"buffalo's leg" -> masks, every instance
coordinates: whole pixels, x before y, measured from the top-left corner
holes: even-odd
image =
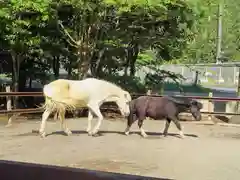
[[[165,127],[163,133],[164,136],[167,136],[168,135],[168,131],[171,121],[171,119],[169,118],[166,119]]]
[[[182,129],[183,129],[178,119],[179,118],[174,117],[170,119],[175,123],[175,124],[179,131],[179,134],[181,138],[184,138],[185,137]]]

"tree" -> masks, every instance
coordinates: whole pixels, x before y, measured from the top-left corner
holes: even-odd
[[[39,29],[43,27],[48,19],[49,15],[48,12],[49,8],[49,0],[43,0],[35,1],[27,0],[23,2],[15,0],[11,0],[10,2],[5,2],[1,4],[2,6],[0,10],[1,34],[1,39],[3,43],[2,49],[6,50],[11,55],[13,68],[12,76],[13,84],[13,90],[18,92],[19,86],[19,82],[20,68],[22,63],[28,59],[30,59],[29,54],[36,53],[39,49],[40,42]]]
[[[188,4],[178,1],[174,2],[164,1],[131,1],[131,3],[125,4],[124,1],[111,1],[117,8],[116,24],[114,28],[108,32],[113,39],[108,38],[105,42],[105,46],[107,46],[107,50],[102,57],[104,58],[104,65],[108,64],[109,58],[112,65],[114,60],[121,71],[123,68],[126,76],[129,68],[131,77],[135,75],[135,71],[136,63],[140,53],[144,53],[144,51],[149,50],[157,54],[157,58],[155,59],[161,63],[165,60],[170,60],[177,57],[180,57],[188,41],[184,40],[191,32],[192,25],[195,19],[194,14]]]

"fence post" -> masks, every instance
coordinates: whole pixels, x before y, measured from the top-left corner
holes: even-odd
[[[6,126],[6,127],[10,127],[12,124],[13,119],[14,119],[22,113],[19,113],[10,115],[8,114],[7,118],[8,116],[8,122]],[[7,110],[10,111],[12,110],[11,97],[9,96],[6,97],[7,101]],[[6,92],[9,92],[7,93],[11,92],[11,90],[10,86],[6,86]]]
[[[151,95],[152,91],[153,90],[148,89],[150,90],[147,90],[147,94],[146,92],[147,95]]]
[[[150,90],[147,90],[146,95],[150,96],[152,94],[152,90],[148,89]],[[148,118],[147,116],[146,120],[150,120],[149,116]]]
[[[213,106],[212,101],[213,100],[209,99],[208,104],[208,112],[213,112]],[[209,114],[208,116],[208,120],[212,120],[212,114]],[[211,92],[209,92],[209,98],[212,98],[213,97],[213,93]]]
[[[7,109],[8,111],[12,110],[11,97],[9,96],[6,97],[7,105]],[[8,120],[8,124],[6,126],[8,127],[12,125],[12,119],[11,115],[8,114],[7,116]],[[7,85],[6,88],[6,92],[10,93],[11,91],[11,89],[9,85]]]

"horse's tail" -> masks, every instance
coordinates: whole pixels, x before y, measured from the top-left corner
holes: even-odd
[[[43,86],[43,92],[45,100],[45,102],[42,106],[43,109],[46,110],[53,112],[56,112],[57,114],[67,111],[65,110],[69,110],[71,111],[75,110],[75,106],[74,105],[63,102],[60,101],[55,99],[54,96],[54,87],[50,86],[48,85],[50,84]]]

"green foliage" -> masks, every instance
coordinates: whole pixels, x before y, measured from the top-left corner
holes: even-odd
[[[49,1],[44,0],[38,1],[31,1],[31,0],[20,2],[22,1],[11,0],[10,3],[6,3],[4,7],[0,9],[1,27],[1,36],[5,42],[6,42],[10,49],[13,48],[18,51],[22,51],[29,46],[35,46],[40,43],[40,39],[36,31],[33,31],[37,28],[43,26],[45,21],[47,21],[49,16],[48,12],[49,6]]]
[[[183,93],[183,94],[186,93],[206,93],[213,92],[213,90],[208,88],[205,88],[201,86],[197,85],[198,86],[190,85],[185,85],[179,84],[179,85],[175,83],[167,82],[166,81],[163,85],[164,89],[164,91],[170,91],[174,92],[179,91]]]
[[[199,9],[199,16],[198,23],[196,23],[196,35],[194,39],[190,44],[189,47],[186,52],[186,56],[185,58],[191,63],[200,62],[198,63],[211,62],[215,62],[216,50],[217,25],[217,14],[218,2],[216,1],[210,0],[207,0],[199,2],[197,4],[203,3],[203,4]]]
[[[145,90],[139,80],[134,77],[136,68],[152,65],[155,66],[174,59],[179,59],[184,54],[190,56],[193,49],[189,44],[200,48],[192,42],[196,37],[192,28],[196,28],[195,23],[197,19],[203,16],[201,13],[207,11],[198,7],[199,3],[190,2],[179,0],[109,0],[81,0],[77,1],[73,0],[62,0],[58,1],[54,0],[28,0],[22,1],[12,0],[1,4],[0,15],[0,19],[1,25],[0,30],[1,50],[7,51],[11,56],[12,60],[17,60],[17,65],[12,64],[19,70],[20,77],[15,80],[26,79],[26,75],[35,78],[43,78],[42,75],[53,71],[55,78],[59,77],[59,67],[64,67],[68,73],[68,78],[73,78],[78,79],[82,78],[90,71],[93,76],[104,78],[112,78],[112,80],[133,91],[141,91]],[[164,72],[159,70],[158,77],[162,76]],[[120,71],[124,73],[124,76],[119,76]]]
[[[239,54],[240,46],[240,21],[238,17],[240,16],[239,7],[240,7],[240,3],[239,1],[227,0],[229,1],[224,1],[223,22],[223,56],[229,60],[238,60],[239,62],[240,56],[240,52]]]
[[[112,75],[108,76],[110,75],[106,76],[103,79],[107,80],[111,82],[113,82],[120,86],[126,90],[130,91],[128,92],[137,93],[144,93],[146,92],[146,88],[144,83],[141,83],[140,79],[136,77],[126,76]]]
[[[197,17],[194,27],[192,32],[194,33],[193,40],[190,40],[187,47],[184,51],[184,55],[178,59],[184,63],[204,63],[215,62],[216,56],[217,31],[218,9],[219,2],[223,2],[223,12],[222,16],[223,18],[223,22],[222,55],[223,60],[227,61],[238,60],[240,56],[239,55],[239,31],[240,23],[238,19],[239,13],[238,7],[240,6],[239,1],[227,0],[229,1],[211,0],[189,0],[189,4],[195,13]]]

